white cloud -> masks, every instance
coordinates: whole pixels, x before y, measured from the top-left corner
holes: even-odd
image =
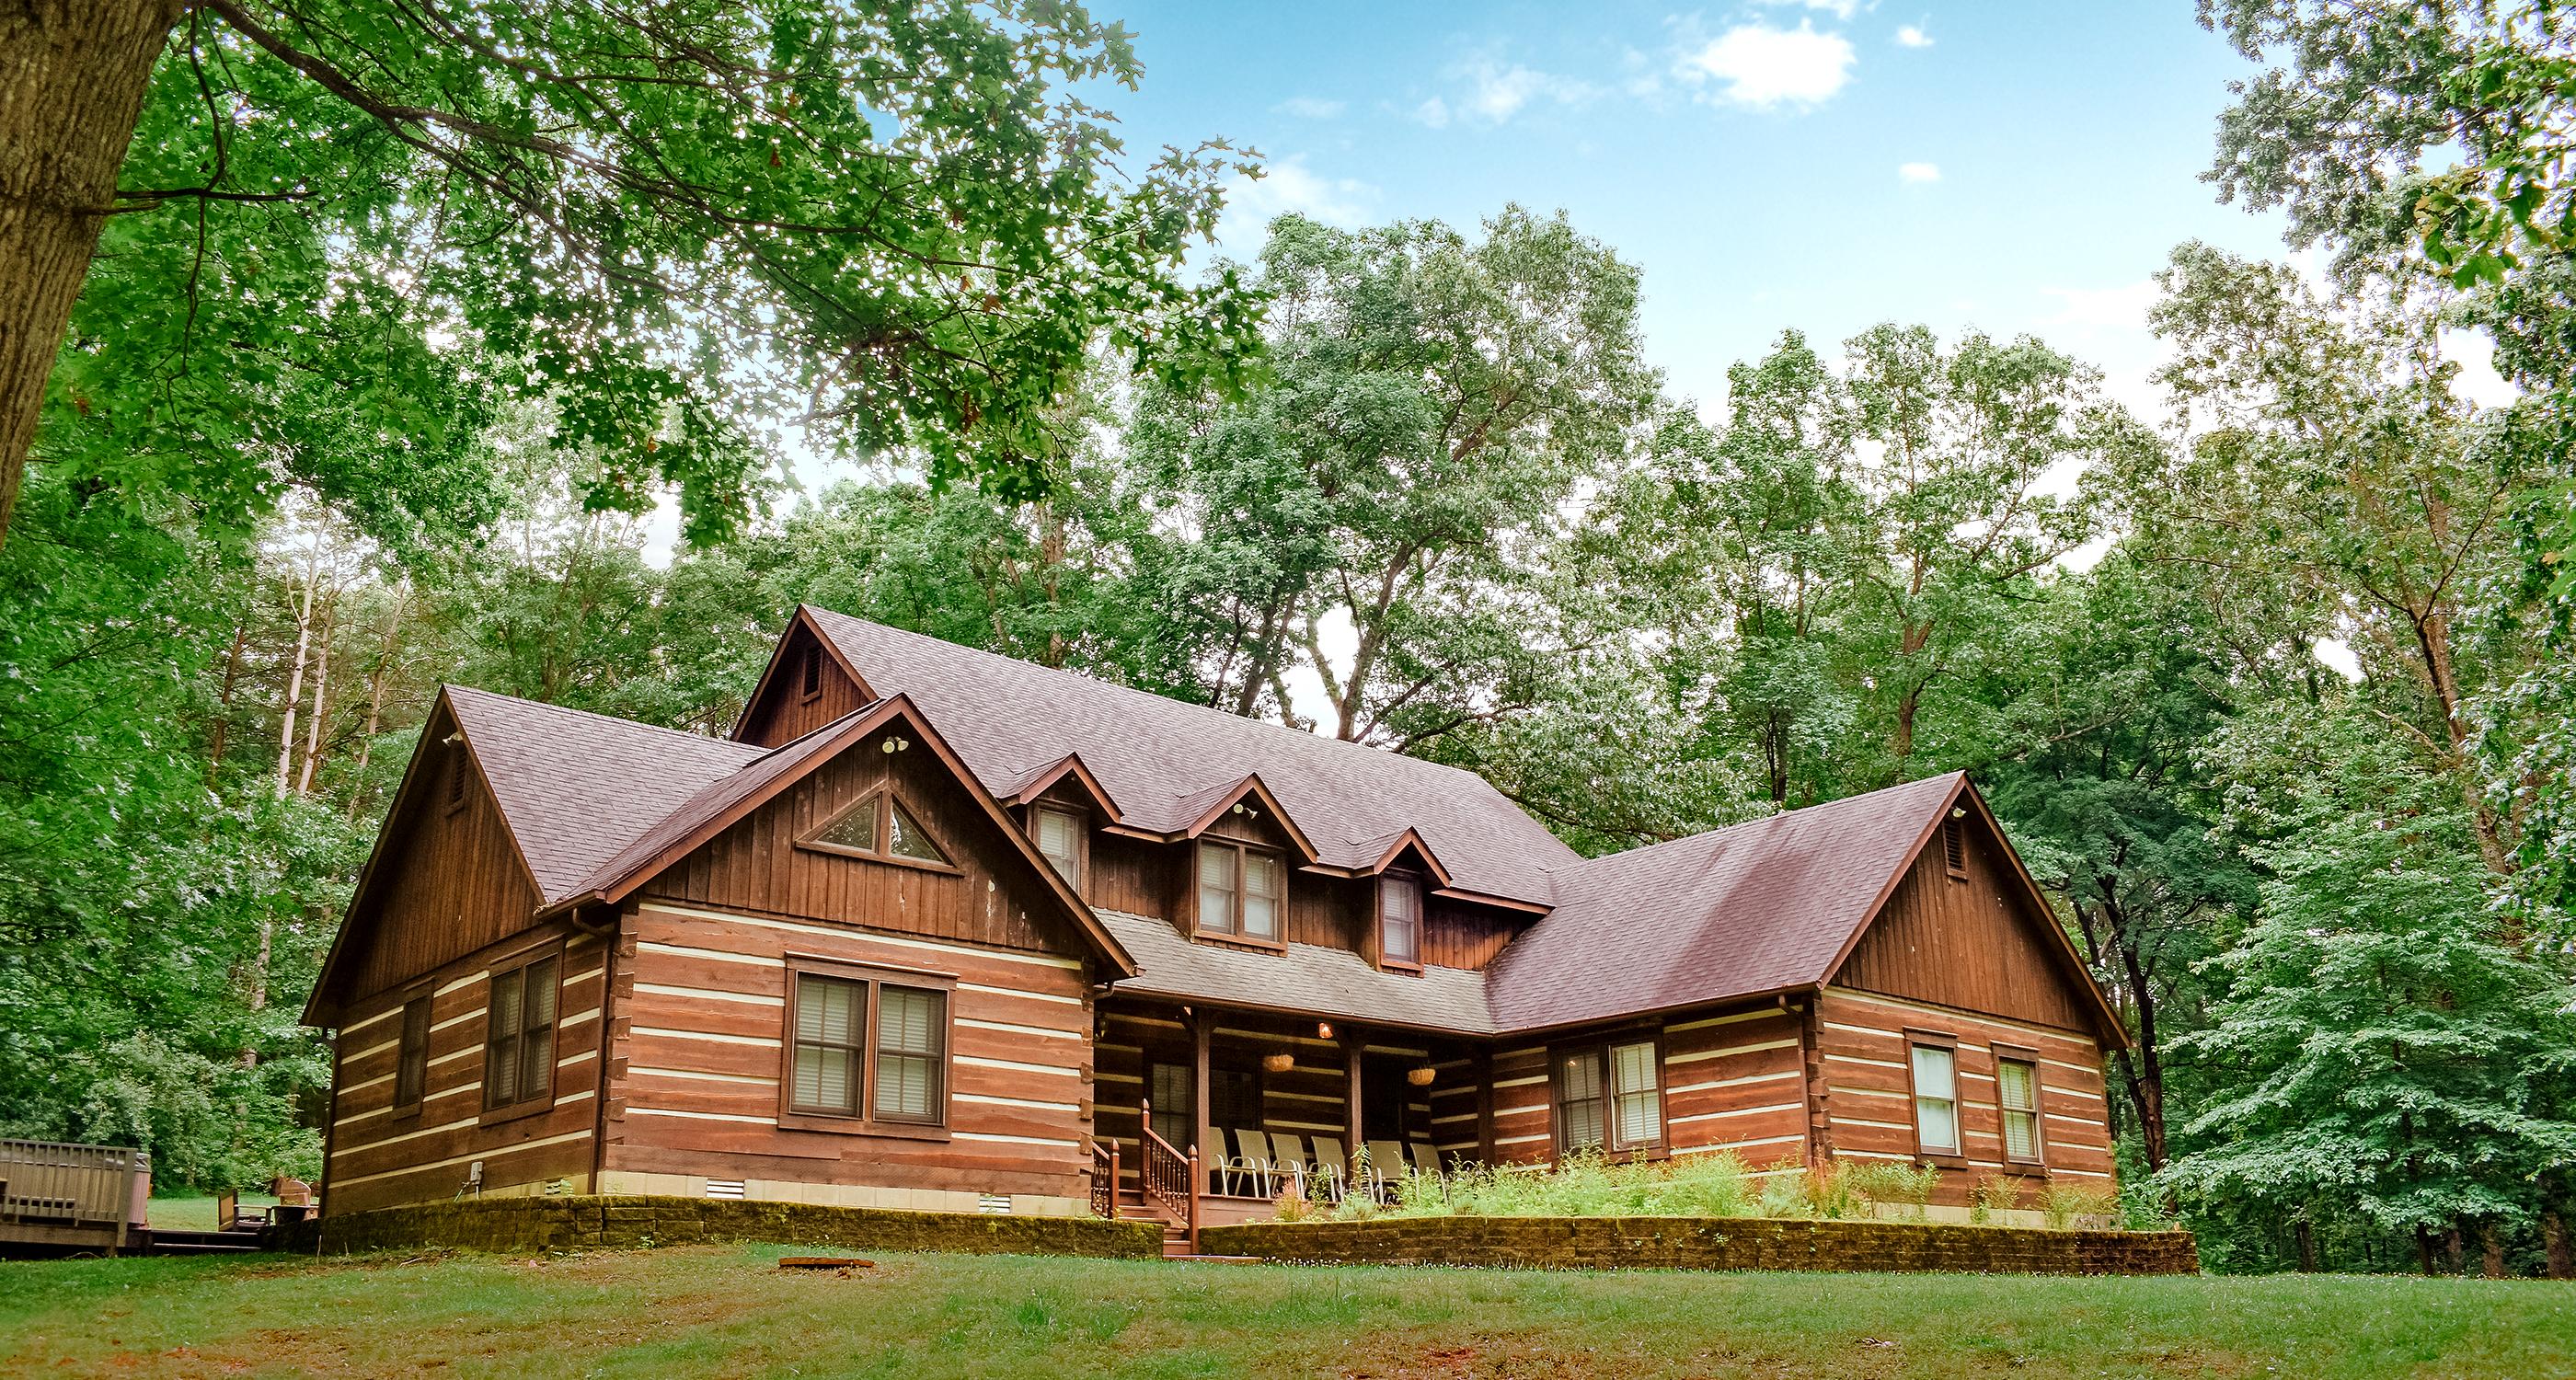
[[[1918,184],[1938,182],[1941,176],[1939,166],[1929,162],[1907,162],[1899,166],[1898,175],[1901,181],[1910,184]]]
[[[1454,102],[1458,113],[1487,124],[1500,124],[1511,120],[1534,101],[1547,101],[1563,107],[1588,103],[1599,95],[1599,90],[1588,82],[1547,73],[1517,63],[1505,64],[1490,56],[1481,56],[1459,65],[1454,74],[1464,81],[1466,90]]]
[[[1294,154],[1269,163],[1260,179],[1238,174],[1226,186],[1225,207],[1215,238],[1225,251],[1239,256],[1258,253],[1268,223],[1282,214],[1296,213],[1330,224],[1353,227],[1373,217],[1380,189],[1360,180],[1328,177],[1309,168],[1304,155]]]
[[[1280,103],[1274,109],[1278,112],[1301,118],[1325,120],[1337,118],[1345,111],[1347,105],[1343,101],[1296,95]]]
[[[1860,0],[1758,0],[1758,3],[1776,7],[1799,7],[1809,10],[1833,15],[1837,20],[1848,21],[1856,14],[1875,7],[1875,0],[1865,3]]]
[[[1934,41],[1921,26],[1908,24],[1900,27],[1895,33],[1895,42],[1902,47],[1914,49],[1933,47]]]
[[[1447,105],[1439,96],[1426,98],[1413,112],[1413,118],[1432,129],[1443,129],[1450,123],[1450,113]]]
[[[1682,80],[1698,88],[1716,82],[1715,91],[1703,90],[1701,98],[1717,104],[1734,104],[1766,109],[1784,104],[1813,105],[1832,97],[1847,83],[1856,55],[1850,42],[1838,33],[1818,33],[1804,20],[1794,31],[1756,22],[1738,25],[1681,56],[1677,71]]]

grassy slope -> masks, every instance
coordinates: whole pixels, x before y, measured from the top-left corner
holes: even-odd
[[[427,1361],[458,1377],[849,1375],[924,1380],[977,1377],[1544,1377],[1977,1377],[2529,1377],[2576,1374],[2576,1290],[2564,1284],[2349,1277],[2101,1280],[1955,1276],[1601,1274],[1175,1265],[1001,1257],[889,1257],[854,1277],[788,1275],[771,1268],[779,1247],[703,1247],[536,1262],[473,1256],[322,1265],[282,1258],[0,1263],[0,1375],[408,1374]]]

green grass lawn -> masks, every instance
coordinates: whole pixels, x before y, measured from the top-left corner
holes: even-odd
[[[2089,1279],[1901,1275],[1586,1273],[1198,1265],[1008,1257],[887,1256],[850,1278],[778,1272],[776,1257],[808,1248],[720,1246],[549,1259],[400,1255],[324,1265],[285,1257],[0,1263],[0,1376],[409,1375],[493,1376],[876,1376],[920,1380],[1044,1377],[1375,1377],[1416,1380],[1438,1377],[1877,1377],[1936,1380],[1958,1377],[2539,1377],[2576,1375],[2576,1286],[2547,1283],[2336,1277]]]
[[[211,1196],[198,1197],[154,1197],[148,1201],[147,1216],[150,1225],[166,1229],[214,1230],[217,1223],[217,1199]],[[259,1194],[243,1194],[238,1196],[238,1206],[244,1211],[276,1204],[274,1196]]]

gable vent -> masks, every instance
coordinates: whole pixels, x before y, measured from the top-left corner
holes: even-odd
[[[1966,873],[1965,840],[1964,818],[1960,812],[1955,812],[1943,821],[1943,844],[1947,869],[1954,876],[1964,877]]]

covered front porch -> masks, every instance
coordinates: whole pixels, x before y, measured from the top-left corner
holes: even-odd
[[[1492,1082],[1486,1056],[1472,1043],[1399,1027],[1292,1016],[1218,1004],[1113,997],[1100,1002],[1094,1067],[1095,1206],[1127,1216],[1159,1216],[1178,1225],[1224,1225],[1269,1217],[1285,1192],[1328,1201],[1352,1193],[1378,1193],[1408,1170],[1445,1169],[1492,1158]],[[1114,1164],[1117,1194],[1105,1191]]]

